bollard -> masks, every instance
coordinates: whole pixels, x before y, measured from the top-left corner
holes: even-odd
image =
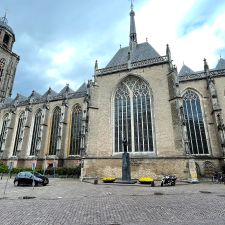
[[[97,176],[94,180],[94,184],[98,184],[98,179]]]

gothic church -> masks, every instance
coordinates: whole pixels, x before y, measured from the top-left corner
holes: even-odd
[[[0,160],[7,164],[12,162],[14,167],[30,167],[34,162],[39,169],[53,166],[62,167],[74,167],[81,164],[81,178],[110,176],[121,177],[121,159],[123,151],[123,139],[126,138],[131,160],[131,178],[138,178],[142,176],[150,176],[156,178],[164,174],[176,174],[180,179],[194,178],[193,171],[199,176],[207,175],[216,170],[220,170],[224,164],[225,142],[225,128],[224,124],[225,110],[225,60],[221,57],[215,69],[209,69],[206,59],[204,59],[203,70],[196,73],[184,64],[179,73],[172,63],[170,48],[166,46],[166,54],[162,56],[147,42],[138,44],[135,23],[135,13],[131,6],[130,17],[130,25],[129,46],[119,49],[105,68],[100,69],[96,60],[93,80],[89,80],[87,84],[83,83],[78,90],[74,91],[67,85],[58,93],[50,88],[43,94],[34,91],[27,97],[18,94],[12,100],[11,95],[17,65],[20,59],[12,50],[16,35],[8,24],[6,17],[2,17],[0,23]]]

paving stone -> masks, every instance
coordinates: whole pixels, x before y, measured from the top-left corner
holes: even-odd
[[[3,194],[6,181],[6,178],[0,181],[0,205],[0,220],[2,225],[88,225],[147,225],[152,224],[156,225],[173,224],[196,224],[203,225],[224,224],[225,212],[225,202],[224,193],[225,185],[208,183],[191,184],[179,183],[175,186],[161,187],[158,185],[154,187],[138,185],[118,185],[114,184],[110,185],[85,183],[74,179],[50,179],[50,184],[44,187],[40,186],[33,188],[28,186],[14,187],[13,182],[13,178],[9,180],[5,195]],[[162,193],[160,195],[154,193]]]

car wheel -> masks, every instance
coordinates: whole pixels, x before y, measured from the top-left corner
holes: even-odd
[[[155,181],[151,182],[151,187],[154,187],[155,186],[154,182]]]
[[[14,184],[15,186],[19,186],[19,181],[15,181]]]

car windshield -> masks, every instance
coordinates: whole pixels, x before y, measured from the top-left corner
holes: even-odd
[[[44,176],[42,174],[35,172],[34,171],[34,175],[37,176]]]
[[[25,177],[32,177],[34,175],[30,172],[25,172]]]

